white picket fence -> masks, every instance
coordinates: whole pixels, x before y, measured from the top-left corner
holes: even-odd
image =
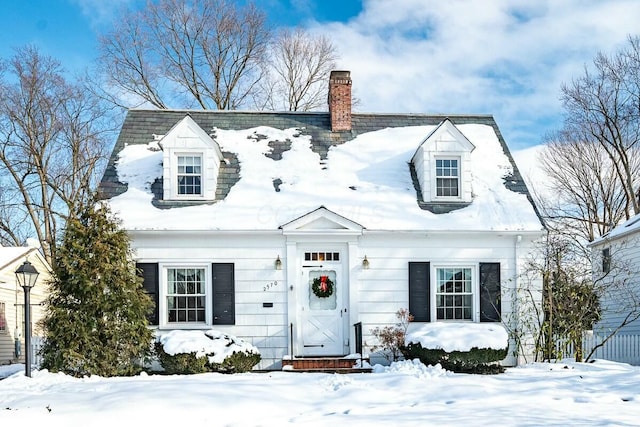
[[[44,339],[41,337],[35,336],[31,338],[31,364],[37,368],[39,367],[42,359],[40,352],[44,342]]]
[[[640,365],[640,335],[616,335],[611,338],[601,347],[597,349],[591,357],[591,359],[603,359],[635,365]],[[593,348],[603,342],[606,337],[588,333],[583,336],[583,357],[586,358]],[[573,345],[564,340],[558,340],[556,343],[556,349],[561,351],[565,357],[574,357]]]

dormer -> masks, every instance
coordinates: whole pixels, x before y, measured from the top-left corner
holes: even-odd
[[[188,114],[158,141],[163,151],[163,200],[213,201],[215,198],[218,174],[223,157],[219,146]]]
[[[422,195],[422,202],[429,203],[470,203],[472,199],[472,189],[471,182],[472,176],[470,164],[470,153],[476,148],[449,119],[445,119],[422,141],[411,160],[414,167]]]

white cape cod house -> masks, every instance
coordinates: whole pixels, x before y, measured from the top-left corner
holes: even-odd
[[[145,288],[157,303],[151,322],[160,332],[176,329],[216,329],[241,337],[261,349],[261,369],[280,369],[283,356],[342,356],[356,352],[355,324],[362,324],[364,347],[374,344],[371,328],[395,324],[397,310],[408,307],[417,322],[509,322],[511,328],[518,324],[518,303],[514,290],[527,285],[538,296],[540,280],[522,282],[519,278],[534,241],[546,232],[493,117],[484,115],[371,114],[351,113],[351,74],[333,71],[329,86],[329,112],[278,112],[129,110],[100,189],[129,232],[137,264],[143,274]],[[518,358],[511,356],[504,363],[515,364]]]

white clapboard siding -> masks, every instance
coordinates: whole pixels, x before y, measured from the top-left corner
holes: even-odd
[[[471,235],[442,236],[435,233],[425,239],[417,239],[413,236],[390,239],[379,236],[368,237],[361,242],[360,252],[367,255],[370,265],[370,269],[360,271],[358,275],[358,299],[357,303],[359,319],[362,323],[364,343],[369,347],[378,343],[371,331],[377,327],[394,326],[398,321],[396,313],[399,309],[408,308],[408,262],[430,262],[432,266],[453,264],[477,266],[480,262],[499,262],[501,266],[502,296],[503,319],[513,319],[511,308],[516,284],[514,277],[523,272],[516,269],[514,263],[514,241],[512,236],[500,238],[490,238]],[[521,280],[519,286],[526,286]]]
[[[0,300],[5,306],[6,329],[0,332],[0,365],[10,363],[23,362],[25,351],[23,327],[24,321],[24,293],[21,287],[16,285],[15,271],[27,258],[19,257],[5,267],[0,273]],[[48,283],[50,279],[49,270],[42,257],[33,253],[28,253],[28,259],[39,272],[36,286],[32,288],[30,293],[32,334],[34,338],[42,335],[39,323],[44,314],[44,308],[42,304],[48,294]],[[17,358],[15,354],[15,345],[16,337],[20,342],[21,355]]]
[[[353,352],[354,323],[361,322],[366,353],[377,341],[371,332],[375,327],[393,326],[397,323],[396,312],[409,306],[408,262],[429,262],[433,265],[467,265],[477,269],[481,262],[500,262],[503,288],[502,306],[504,318],[511,318],[511,294],[516,282],[515,277],[519,272],[515,264],[516,236],[512,234],[497,235],[493,233],[404,233],[368,232],[354,239],[349,247],[346,242],[323,241],[323,236],[297,242],[294,250],[283,234],[271,233],[263,235],[200,233],[134,234],[133,247],[138,262],[155,262],[166,265],[173,263],[233,263],[235,284],[235,325],[212,325],[215,329],[234,335],[260,348],[262,360],[256,369],[273,369],[278,367],[283,357],[291,352],[290,327],[298,328],[296,315],[301,260],[286,258],[310,250],[341,250],[341,266],[347,279],[348,293],[345,299],[348,319],[345,323],[345,341]],[[530,249],[530,242],[523,242],[520,262],[525,259],[525,249]],[[279,257],[282,263],[282,270],[275,269],[275,260]],[[366,255],[370,265],[369,269],[363,268],[362,261]],[[294,330],[294,341],[298,335]]]
[[[594,245],[592,254],[594,278],[602,288],[610,290],[605,292],[600,301],[602,312],[601,319],[594,327],[594,332],[599,335],[618,329],[623,323],[631,311],[639,310],[634,302],[640,298],[640,228],[631,233],[600,242]],[[621,327],[619,335],[640,335],[640,319]],[[610,250],[611,261],[610,263],[611,271],[602,278],[602,251],[605,247]]]

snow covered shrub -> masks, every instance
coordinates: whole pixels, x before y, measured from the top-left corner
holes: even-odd
[[[207,357],[197,357],[195,352],[171,354],[165,353],[163,346],[160,342],[155,342],[155,350],[161,365],[165,372],[169,374],[194,374],[210,372],[207,366]]]
[[[231,335],[224,334],[216,330],[200,331],[190,331],[174,330],[161,336],[155,347],[160,363],[165,371],[170,374],[189,374],[209,372],[235,373],[246,372],[252,369],[261,359],[258,349],[252,345]]]
[[[261,357],[259,353],[234,352],[225,358],[222,363],[212,363],[210,364],[216,372],[232,373],[248,372],[256,365],[260,362]]]
[[[405,359],[410,360],[417,358],[426,365],[434,365],[439,364],[444,368],[455,372],[476,373],[499,373],[505,371],[499,362],[507,356],[508,348],[508,334],[502,325],[494,323],[455,323],[434,322],[430,323],[413,323],[408,327],[402,352]]]
[[[377,327],[371,330],[371,334],[377,338],[379,344],[371,347],[372,351],[374,352],[382,350],[385,358],[390,361],[395,361],[399,360],[402,354],[401,350],[405,342],[405,336],[409,322],[413,321],[413,317],[409,312],[407,308],[396,311],[396,316],[398,320],[395,326]]]
[[[443,368],[454,372],[484,374],[492,374],[504,372],[504,369],[498,362],[504,359],[507,355],[507,348],[499,350],[488,348],[480,348],[474,347],[467,351],[455,351],[447,352],[441,349],[424,349],[421,344],[412,343],[403,348],[403,355],[408,360],[418,359],[426,365],[435,365],[440,364]]]

